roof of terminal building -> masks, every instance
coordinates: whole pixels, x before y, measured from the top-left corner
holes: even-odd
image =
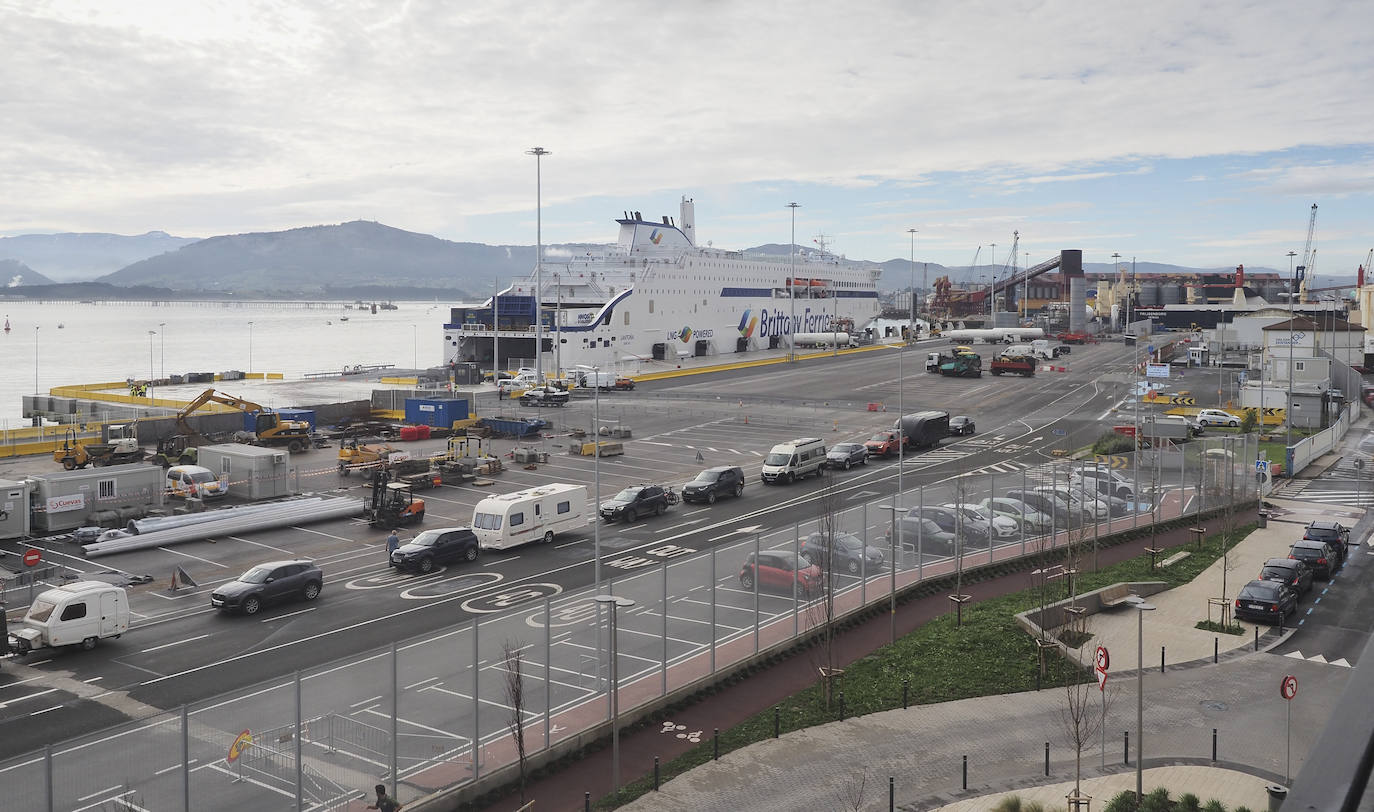
[[[1319,332],[1364,332],[1367,328],[1344,320],[1334,318],[1330,320],[1324,319],[1317,322],[1305,317],[1298,317],[1293,319],[1280,322],[1260,328],[1265,331],[1276,331],[1309,330]]]

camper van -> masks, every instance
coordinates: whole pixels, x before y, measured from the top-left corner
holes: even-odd
[[[811,475],[820,476],[827,452],[822,440],[818,438],[799,438],[789,442],[776,445],[771,449],[764,462],[761,473],[762,481],[767,484],[788,483]]]
[[[474,508],[471,525],[482,550],[503,550],[536,541],[551,542],[557,533],[584,530],[588,522],[585,512],[588,498],[586,486],[560,483],[550,484],[502,495],[495,495],[484,498]]]
[[[17,653],[24,654],[37,649],[78,645],[87,650],[94,648],[99,639],[119,636],[129,628],[130,614],[127,594],[124,589],[104,582],[80,581],[49,589],[39,594],[18,626],[11,634],[11,645]]]

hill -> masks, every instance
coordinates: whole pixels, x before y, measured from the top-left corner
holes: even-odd
[[[533,246],[491,246],[474,243],[456,243],[367,221],[355,221],[341,224],[307,227],[278,232],[251,233],[208,238],[162,255],[140,261],[100,278],[100,282],[116,285],[157,285],[183,291],[233,291],[241,295],[280,295],[315,296],[367,286],[438,292],[462,289],[476,296],[489,292],[495,280],[526,275],[535,262]]]
[[[25,264],[19,261],[11,259],[0,259],[0,288],[15,288],[23,286],[44,285],[53,284],[53,280],[36,272]]]
[[[0,259],[16,260],[38,271],[51,282],[86,281],[117,270],[137,261],[171,251],[197,241],[192,238],[175,237],[160,231],[152,231],[142,235],[132,236],[102,233],[31,234],[0,238]]]

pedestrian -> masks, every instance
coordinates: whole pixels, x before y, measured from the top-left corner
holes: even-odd
[[[367,809],[374,809],[383,812],[399,812],[402,807],[400,803],[386,793],[386,788],[384,784],[378,784],[375,786],[376,798],[375,803],[367,806]]]
[[[397,532],[393,529],[386,540],[387,556],[387,560],[390,561],[393,553],[397,550],[400,545],[400,541]]]

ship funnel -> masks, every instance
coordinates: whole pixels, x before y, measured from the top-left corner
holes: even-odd
[[[680,210],[680,218],[683,223],[681,230],[690,245],[696,246],[695,232],[694,201],[684,196],[681,201]]]
[[[1239,289],[1244,287],[1244,266],[1242,264],[1237,266],[1235,277],[1235,288]]]

